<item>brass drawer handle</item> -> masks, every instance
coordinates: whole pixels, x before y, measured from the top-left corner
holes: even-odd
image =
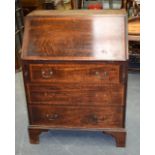
[[[94,115],[87,115],[86,117],[87,123],[98,123],[98,117],[97,116],[93,114]]]
[[[108,72],[105,71],[101,73],[97,71],[96,70],[95,74],[100,77],[102,78],[106,78],[108,76]]]
[[[104,77],[107,77],[108,75],[107,71],[106,73],[105,71],[103,74]]]
[[[101,122],[106,121],[108,120],[108,117],[106,116],[102,116],[102,118],[94,114],[89,114],[91,115],[86,115],[85,118],[85,122],[87,123],[91,123],[96,124],[100,122],[98,121],[103,121]]]
[[[51,121],[51,120],[55,120],[59,118],[59,115],[55,113],[56,114],[50,114],[52,115],[46,114],[46,118]]]
[[[49,92],[44,92],[43,95],[45,97],[53,97],[57,94],[53,92],[51,92],[53,93]]]
[[[97,122],[98,121],[98,117],[96,115],[92,115],[90,118],[92,121]]]
[[[42,77],[46,79],[51,78],[53,74],[53,71],[51,70],[42,70],[41,73]]]

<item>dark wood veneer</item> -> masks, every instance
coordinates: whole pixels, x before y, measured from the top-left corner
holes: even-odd
[[[126,96],[127,82],[127,61],[128,57],[126,31],[126,16],[125,12],[121,10],[113,11],[84,11],[65,11],[61,12],[57,11],[36,11],[27,16],[26,19],[24,37],[22,51],[22,59],[23,73],[25,88],[29,121],[29,125],[28,129],[29,133],[30,143],[36,144],[39,143],[39,136],[41,133],[50,129],[70,129],[102,131],[111,135],[116,139],[117,146],[124,147],[126,138],[125,123]]]
[[[86,128],[93,128],[97,127],[104,128],[113,128],[111,127],[121,128],[123,125],[123,114],[122,116],[123,111],[123,107],[107,107],[109,106],[96,108],[89,106],[90,107],[85,106],[83,107],[65,106],[66,107],[61,106],[37,105],[38,106],[31,105],[30,107],[29,105],[30,117],[30,124],[37,125],[48,125],[58,127],[67,127]]]
[[[124,105],[123,99],[124,91],[125,87],[124,86],[120,84],[121,85],[115,84],[117,85],[109,85],[105,84],[105,85],[89,83],[84,84],[70,83],[65,84],[63,83],[44,84],[40,84],[38,83],[36,84],[29,84],[27,85],[28,95],[28,100],[30,104],[42,104],[63,105],[85,105],[89,106],[94,105],[102,106],[113,105],[117,106]]]
[[[75,82],[80,83],[84,82],[84,83],[88,82],[95,83],[119,83],[119,72],[120,66],[115,64],[108,64],[110,65],[103,64],[99,64],[97,65],[96,63],[92,64],[88,63],[89,64],[73,64],[75,63],[69,64],[54,64],[50,63],[52,64],[31,64],[29,65],[30,75],[30,81],[33,82],[48,82],[52,83],[59,82],[63,82],[65,83],[69,81],[70,82]]]

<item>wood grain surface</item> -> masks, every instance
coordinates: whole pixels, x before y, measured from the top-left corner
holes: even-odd
[[[110,14],[111,11],[82,11],[84,12],[76,11],[67,11],[59,12],[58,14],[51,11],[48,16],[43,15],[47,13],[43,11],[38,13],[38,15],[34,16],[37,12],[31,14],[31,16],[28,16],[26,20],[26,24],[24,42],[22,56],[23,59],[35,59],[66,60],[121,60],[125,61],[128,57],[127,49],[126,26],[124,21],[126,20],[126,14],[122,11],[114,11],[114,12]]]
[[[112,64],[106,64],[102,63],[100,64],[92,63],[82,64],[78,63],[74,64],[75,63],[69,64],[62,63],[60,64],[56,64],[52,63],[54,64],[31,64],[29,65],[30,75],[30,81],[35,82],[51,82],[49,83],[62,82],[66,83],[72,82],[77,83],[75,82],[86,83],[98,83],[98,82],[102,84],[103,83],[120,83],[120,77],[119,79],[120,69],[120,65]]]
[[[69,129],[100,130],[112,135],[116,140],[117,146],[125,147],[125,139],[126,135],[125,128],[126,99],[127,87],[127,64],[128,54],[126,13],[121,10],[97,11],[76,10],[72,11],[35,11],[26,17],[24,37],[22,51],[22,60],[24,83],[25,88],[29,121],[29,125],[28,129],[29,133],[30,143],[36,144],[39,143],[39,135],[43,132],[49,129]]]
[[[65,106],[72,105],[76,106],[79,105],[85,105],[89,106],[93,105],[102,106],[113,105],[117,106],[124,105],[124,100],[123,102],[124,96],[124,86],[122,85],[110,85],[90,84],[77,84],[73,83],[65,84],[61,83],[59,84],[42,85],[40,84],[31,84],[27,87],[29,103],[32,104],[40,104],[63,105],[67,105]]]
[[[97,127],[101,128],[112,127],[122,127],[123,125],[123,108],[121,107],[102,107],[98,108],[90,107],[78,107],[70,106],[66,107],[60,106],[52,106],[38,105],[36,106],[32,105],[34,106],[29,106],[30,116],[30,122],[34,125],[47,125],[61,127],[65,126],[65,127],[69,126],[82,128],[82,127],[89,128]]]

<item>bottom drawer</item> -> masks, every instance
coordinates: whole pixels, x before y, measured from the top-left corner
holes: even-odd
[[[105,128],[118,127],[118,128],[123,126],[123,107],[94,107],[89,107],[85,106],[83,107],[65,106],[61,106],[41,105],[32,105],[30,106],[29,107],[30,117],[30,121],[31,125],[48,125],[52,127],[61,127],[90,128]]]

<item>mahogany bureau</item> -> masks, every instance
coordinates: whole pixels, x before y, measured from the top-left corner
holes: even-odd
[[[28,129],[30,142],[34,144],[39,143],[39,136],[41,133],[50,129],[62,129],[100,131],[112,135],[115,139],[118,147],[124,147],[126,135],[125,126],[126,93],[127,85],[127,65],[128,55],[127,34],[126,23],[127,17],[125,11],[121,10],[114,11],[94,10],[73,10],[69,11],[35,11],[26,16],[24,37],[22,51],[22,59],[23,73],[25,88],[29,121],[29,125]]]

